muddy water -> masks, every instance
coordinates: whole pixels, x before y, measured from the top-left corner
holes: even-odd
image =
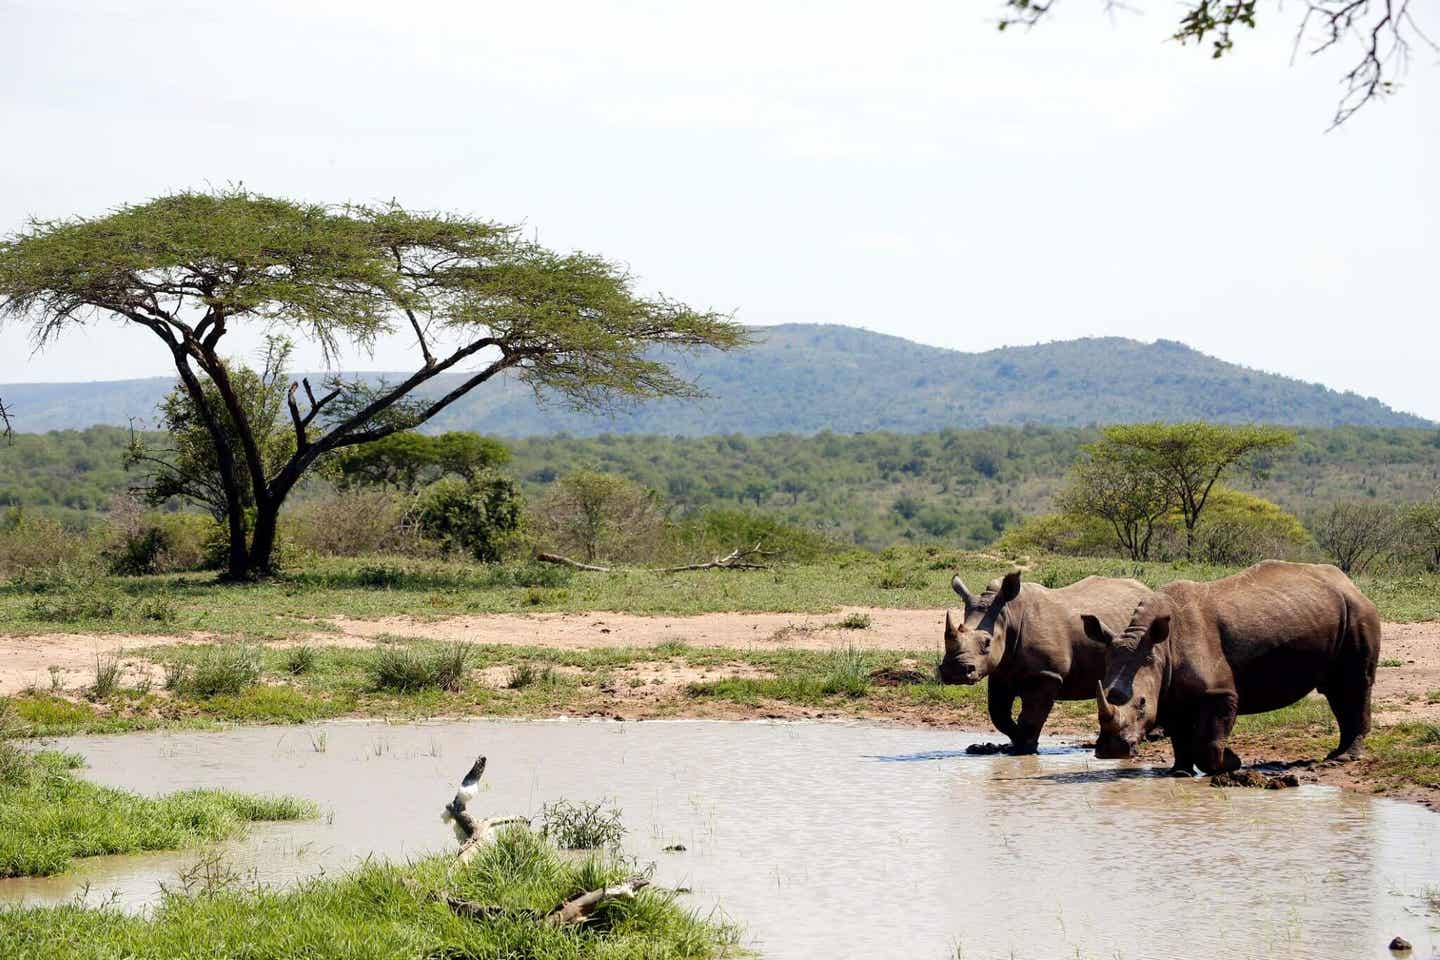
[[[399,726],[368,724],[71,739],[62,745],[88,757],[88,777],[145,792],[204,786],[297,793],[318,801],[333,815],[316,823],[262,826],[223,849],[232,864],[269,882],[343,870],[370,853],[402,858],[454,847],[437,814],[475,753],[491,758],[479,807],[484,815],[534,812],[547,800],[613,798],[624,809],[633,853],[659,862],[659,882],[693,888],[688,902],[705,911],[720,902],[765,957],[1058,958],[1379,958],[1394,934],[1407,936],[1421,959],[1440,948],[1440,915],[1426,912],[1425,896],[1440,886],[1440,818],[1420,808],[1319,787],[1285,791],[1220,791],[1201,781],[1182,783],[1057,747],[1033,758],[964,757],[964,734],[835,724],[522,722],[472,722]],[[0,882],[0,898],[44,903],[74,897],[88,886],[91,903],[113,892],[129,907],[144,905],[198,855],[190,853],[95,859],[62,878]],[[685,853],[661,852],[679,842]]]

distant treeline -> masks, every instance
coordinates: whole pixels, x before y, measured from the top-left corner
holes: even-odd
[[[515,456],[507,468],[529,498],[542,497],[556,479],[579,468],[621,474],[657,492],[670,509],[682,514],[710,507],[743,507],[813,529],[839,541],[877,549],[907,540],[975,547],[986,545],[1022,517],[1049,511],[1052,497],[1084,444],[1096,440],[1097,432],[1082,428],[1025,427],[943,431],[916,435],[886,433],[700,437],[610,436],[580,438],[561,435],[506,441]],[[1235,484],[1303,516],[1335,501],[1372,500],[1388,503],[1424,500],[1440,485],[1440,429],[1342,427],[1298,429],[1296,445],[1262,461],[1261,475],[1237,477]],[[81,527],[97,518],[114,494],[124,491],[136,478],[122,467],[129,430],[97,426],[88,430],[16,435],[14,444],[0,449],[0,508],[17,506]]]

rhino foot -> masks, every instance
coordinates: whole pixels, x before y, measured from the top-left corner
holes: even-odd
[[[1169,769],[1166,775],[1172,777],[1189,779],[1195,776],[1193,767],[1181,767],[1177,766]]]

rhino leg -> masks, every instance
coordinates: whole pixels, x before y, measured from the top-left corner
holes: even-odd
[[[1022,704],[1015,731],[1012,737],[1012,754],[1034,754],[1038,748],[1038,739],[1061,688],[1061,678],[1047,675],[1027,688],[1021,695]]]
[[[1192,744],[1192,734],[1189,730],[1170,732],[1170,738],[1174,759],[1174,763],[1168,772],[1171,776],[1180,777],[1192,777],[1194,773],[1194,762]]]
[[[997,682],[993,677],[988,680],[987,692],[989,716],[996,729],[1014,742],[1017,732],[1012,713],[1016,692],[1013,687],[1002,682]]]
[[[1363,649],[1338,660],[1333,676],[1325,683],[1324,692],[1339,727],[1340,735],[1338,747],[1327,755],[1328,760],[1352,760],[1363,756],[1365,752],[1365,739],[1371,727],[1371,697],[1374,675],[1373,661],[1378,655],[1378,645],[1374,655]]]
[[[1211,774],[1232,771],[1242,766],[1240,759],[1225,745],[1236,720],[1238,705],[1238,697],[1232,690],[1210,695],[1199,716],[1195,728],[1196,753],[1193,759],[1204,773]]]

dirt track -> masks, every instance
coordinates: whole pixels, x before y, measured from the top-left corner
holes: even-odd
[[[851,645],[872,649],[914,651],[920,661],[939,652],[943,610],[844,608],[827,614],[723,613],[684,617],[631,615],[606,612],[467,616],[434,620],[398,616],[373,620],[335,619],[302,640],[320,646],[366,647],[385,636],[574,649],[653,646],[667,642],[745,650],[828,649]],[[190,636],[56,634],[24,637],[0,636],[0,696],[29,687],[48,688],[52,665],[62,671],[64,686],[74,689],[93,681],[97,653],[113,650],[179,642],[208,642],[219,638],[204,633]],[[1376,721],[1382,723],[1419,719],[1440,721],[1440,693],[1432,703],[1431,692],[1440,691],[1440,621],[1407,624],[1385,623],[1382,658],[1401,665],[1380,667],[1375,690]],[[848,614],[865,614],[871,619],[869,628],[843,630],[834,625]],[[134,664],[136,670],[154,669],[149,664]],[[681,663],[668,669],[686,670]]]

